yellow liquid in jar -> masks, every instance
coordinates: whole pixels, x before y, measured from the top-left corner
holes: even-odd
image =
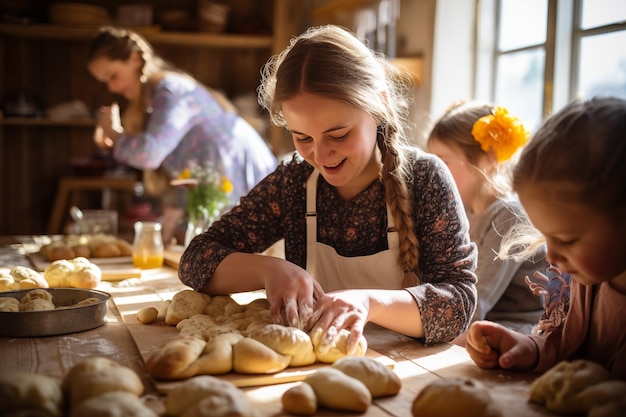
[[[133,254],[133,265],[138,268],[143,269],[148,269],[159,268],[163,266],[164,259],[162,254]]]

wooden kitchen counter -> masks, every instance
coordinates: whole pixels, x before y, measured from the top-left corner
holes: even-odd
[[[12,371],[23,371],[39,373],[60,378],[73,366],[90,356],[105,356],[136,371],[144,379],[145,393],[154,409],[162,411],[162,398],[165,391],[163,381],[155,381],[145,372],[144,361],[150,351],[178,333],[176,327],[165,325],[161,315],[155,324],[143,325],[137,322],[134,314],[143,306],[161,306],[177,292],[187,288],[177,279],[177,271],[170,267],[143,271],[142,277],[116,282],[102,282],[99,289],[112,293],[105,325],[95,329],[79,333],[58,336],[35,338],[0,338],[0,373]],[[483,370],[474,365],[464,349],[454,345],[446,344],[425,347],[422,342],[373,325],[368,325],[366,332],[369,349],[389,361],[402,380],[403,385],[399,394],[393,397],[376,399],[366,413],[340,413],[346,416],[410,416],[411,405],[416,395],[425,385],[440,378],[467,377],[479,380],[488,386],[493,397],[504,416],[528,417],[543,416],[555,416],[541,407],[527,402],[529,383],[537,376],[498,370]],[[296,382],[242,387],[257,406],[262,416],[288,416],[282,412],[281,400],[283,391],[300,382]],[[317,415],[324,416],[339,415],[336,411],[321,409]],[[258,297],[252,293],[251,298]]]

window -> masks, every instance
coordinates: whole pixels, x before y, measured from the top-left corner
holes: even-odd
[[[598,95],[615,95],[626,99],[626,3],[622,0],[488,0],[480,3],[477,33],[477,63],[476,96],[506,106],[513,113],[519,116],[531,130],[537,129],[543,118],[575,98],[587,98]]]

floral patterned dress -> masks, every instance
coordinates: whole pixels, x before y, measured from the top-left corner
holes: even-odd
[[[476,269],[477,248],[469,239],[469,225],[457,190],[451,175],[443,163],[435,157],[416,149],[411,157],[413,179],[409,185],[414,216],[415,231],[420,244],[419,276],[422,284],[407,289],[414,297],[419,307],[425,331],[424,343],[428,344],[449,341],[466,329],[474,312],[476,301]],[[281,164],[276,170],[257,185],[239,204],[213,224],[207,231],[194,239],[180,258],[179,276],[182,282],[200,291],[224,258],[234,252],[260,253],[281,239],[285,239],[285,259],[306,269],[306,181],[314,168],[296,155],[290,162]],[[333,187],[320,177],[317,193],[318,241],[333,247],[339,255],[348,257],[370,255],[387,249],[387,216],[384,186],[380,180],[374,181],[350,201],[344,202]]]

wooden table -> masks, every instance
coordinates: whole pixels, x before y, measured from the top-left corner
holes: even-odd
[[[141,277],[118,282],[102,282],[99,288],[112,294],[105,325],[82,333],[40,338],[0,338],[0,373],[19,370],[39,373],[61,378],[71,367],[90,356],[105,356],[136,371],[144,380],[146,397],[153,408],[162,412],[162,394],[159,381],[155,381],[145,372],[144,361],[149,340],[136,343],[139,333],[155,340],[165,340],[176,335],[176,329],[161,322],[153,325],[142,325],[136,321],[135,312],[143,306],[158,305],[186,287],[178,280],[176,270],[170,267],[159,269],[144,271]],[[411,404],[417,393],[427,384],[440,378],[463,377],[474,378],[486,384],[504,416],[529,417],[553,415],[541,407],[527,402],[529,383],[537,376],[498,370],[483,370],[474,365],[464,349],[451,344],[443,344],[425,347],[421,342],[371,324],[366,328],[366,336],[370,349],[392,360],[395,372],[401,377],[403,385],[399,394],[393,397],[377,399],[362,416],[410,416]],[[284,391],[299,382],[289,382],[280,384],[242,388],[255,403],[263,416],[287,416],[282,411],[280,399]],[[338,415],[330,410],[320,410],[318,416]],[[358,414],[341,413],[346,416]]]

